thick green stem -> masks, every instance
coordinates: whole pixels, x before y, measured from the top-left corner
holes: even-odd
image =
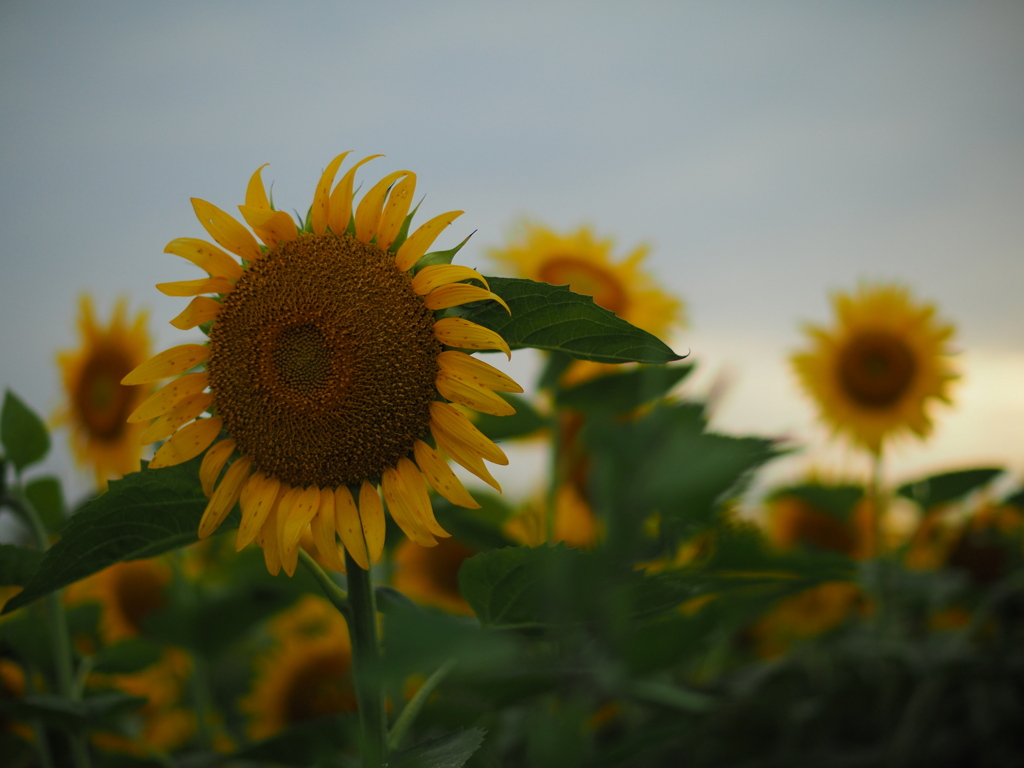
[[[378,641],[376,608],[371,573],[360,568],[346,550],[345,556],[349,590],[348,603],[350,610],[345,615],[349,628],[353,653],[353,677],[359,708],[361,731],[361,751],[364,768],[380,768],[385,762],[387,755],[387,723],[384,698],[380,677],[380,653]]]

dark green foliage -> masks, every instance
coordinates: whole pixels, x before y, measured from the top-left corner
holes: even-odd
[[[50,438],[43,421],[16,396],[7,390],[0,415],[0,441],[3,447],[5,458],[10,461],[18,472],[44,458],[50,448]]]
[[[992,481],[1005,471],[999,468],[983,468],[949,472],[924,478],[901,485],[897,490],[897,494],[916,502],[924,509],[928,510],[943,504],[959,500]]]

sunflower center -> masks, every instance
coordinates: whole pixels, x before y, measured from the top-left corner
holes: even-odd
[[[892,335],[881,332],[864,332],[852,339],[841,352],[838,365],[839,382],[848,396],[860,405],[869,408],[884,408],[894,405],[903,397],[913,381],[916,371],[915,358],[905,343]]]
[[[284,696],[284,719],[287,724],[296,724],[321,716],[356,710],[357,706],[350,674],[350,656],[333,646],[326,651],[310,654],[294,672]]]
[[[144,564],[125,563],[118,574],[114,590],[117,606],[126,620],[136,632],[141,631],[143,620],[164,605],[164,584],[158,573]]]
[[[135,405],[135,395],[133,388],[121,385],[120,381],[134,367],[129,359],[120,350],[109,347],[99,347],[90,356],[83,367],[73,399],[74,406],[81,420],[87,427],[93,438],[105,442],[117,441],[127,427],[127,419]]]
[[[608,271],[581,258],[570,256],[557,256],[546,261],[539,270],[540,281],[555,285],[569,285],[571,291],[581,294],[592,296],[596,304],[618,315],[627,310],[629,301],[627,294],[620,282]]]
[[[437,357],[442,347],[433,334],[433,314],[412,289],[410,277],[396,268],[393,255],[349,237],[328,233],[322,236],[304,234],[251,264],[225,299],[211,333],[208,373],[217,411],[241,452],[250,457],[257,469],[295,486],[338,486],[376,477],[412,451],[414,441],[428,432],[430,402],[436,398]]]

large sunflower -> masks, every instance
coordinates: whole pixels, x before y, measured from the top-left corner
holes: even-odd
[[[142,383],[176,377],[131,414],[131,421],[152,421],[142,438],[151,442],[167,438],[149,466],[162,467],[181,463],[206,451],[199,475],[210,500],[199,526],[200,539],[213,533],[239,500],[242,514],[236,545],[240,549],[255,540],[262,546],[269,571],[294,573],[300,539],[310,525],[321,557],[340,571],[344,566],[336,533],[358,566],[368,568],[382,552],[385,526],[379,486],[392,517],[411,540],[428,547],[447,534],[434,520],[427,485],[456,505],[478,507],[439,452],[498,489],[483,460],[505,465],[507,457],[450,403],[497,415],[514,411],[495,391],[522,392],[507,375],[459,350],[510,350],[498,334],[458,317],[437,317],[443,310],[472,301],[501,300],[474,269],[441,263],[416,268],[433,241],[461,212],[441,213],[407,236],[416,175],[406,170],[392,173],[374,185],[352,211],[354,172],[371,157],[354,165],[336,186],[332,185],[346,152],[329,163],[318,184],[307,221],[300,228],[288,214],[271,208],[258,168],[250,180],[241,214],[264,245],[236,220],[208,202],[192,199],[199,221],[220,247],[195,239],[175,239],[165,249],[202,267],[209,278],[158,285],[164,294],[196,297],[172,323],[180,329],[209,328],[209,343],[180,345],[155,356],[128,375],[124,383]]]
[[[821,415],[838,432],[842,432],[877,455],[887,437],[910,430],[922,438],[930,433],[932,425],[926,409],[929,402],[936,399],[949,403],[949,384],[957,377],[950,364],[948,342],[954,332],[953,326],[937,322],[934,305],[913,303],[907,288],[895,285],[864,285],[854,295],[838,294],[833,299],[838,324],[831,331],[812,325],[805,327],[812,344],[811,350],[794,354],[791,360],[801,383],[817,402]]]
[[[117,301],[108,327],[104,327],[97,322],[91,297],[82,295],[78,323],[81,339],[80,348],[58,352],[57,360],[61,371],[66,402],[53,416],[53,425],[70,427],[72,451],[79,464],[93,469],[98,487],[105,488],[108,480],[138,470],[140,465],[142,425],[128,423],[127,418],[150,392],[153,387],[123,385],[121,379],[151,354],[146,312],[139,312],[133,320],[128,320],[125,300]]]

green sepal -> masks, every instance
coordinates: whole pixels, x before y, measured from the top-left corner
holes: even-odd
[[[475,231],[467,235],[466,238],[453,248],[446,251],[436,251],[427,253],[418,260],[410,272],[413,276],[422,269],[428,266],[443,265],[450,265],[455,256],[475,233]]]

